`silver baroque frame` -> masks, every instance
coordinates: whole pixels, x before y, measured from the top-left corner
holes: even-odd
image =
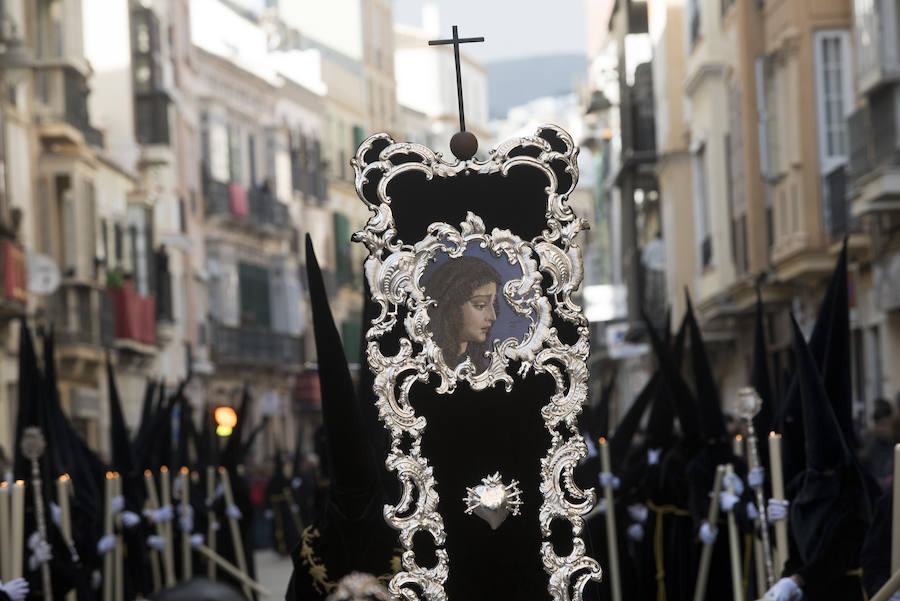
[[[543,540],[540,550],[543,566],[549,577],[548,591],[554,601],[581,601],[584,587],[589,580],[601,580],[600,564],[586,555],[582,534],[585,515],[595,503],[594,489],[580,490],[574,482],[573,469],[588,451],[575,421],[587,398],[588,380],[589,325],[580,307],[571,298],[583,279],[581,251],[574,238],[586,225],[566,203],[577,182],[577,148],[568,133],[553,125],[543,125],[534,135],[508,140],[490,152],[489,159],[449,162],[423,145],[393,141],[386,133],[375,134],[362,142],[352,162],[357,193],[372,213],[363,230],[354,234],[353,240],[364,244],[369,252],[364,272],[380,312],[366,333],[368,365],[374,375],[379,416],[391,435],[391,448],[385,463],[401,483],[401,497],[397,505],[384,505],[385,520],[400,533],[403,569],[388,584],[391,596],[409,601],[447,601],[444,584],[450,571],[442,515],[437,511],[438,497],[433,471],[420,449],[426,420],[416,414],[409,401],[410,386],[436,372],[440,378],[438,392],[451,393],[459,380],[467,380],[475,390],[503,383],[509,391],[514,380],[507,372],[510,360],[520,361],[519,375],[546,373],[553,377],[557,389],[540,412],[552,440],[540,465],[542,500],[539,519]],[[419,282],[429,260],[439,251],[460,257],[472,241],[522,267],[523,277],[505,283],[503,294],[517,313],[531,316],[531,325],[523,340],[494,341],[490,366],[478,375],[469,360],[455,367],[447,366],[429,332],[427,308],[431,302]],[[432,223],[425,238],[411,245],[398,240],[387,187],[390,180],[410,171],[424,172],[426,178],[457,176],[465,172],[508,174],[512,167],[525,165],[540,170],[547,178],[546,229],[527,242],[507,230],[494,229],[488,234],[480,217],[470,212],[458,229],[446,223]],[[552,520],[569,520],[574,545],[569,556],[557,556],[549,539]],[[435,542],[437,562],[433,567],[418,566],[413,548],[413,536],[420,531],[427,531]],[[379,339],[398,325],[398,308],[407,308],[397,354],[384,356]],[[552,313],[575,326],[579,338],[571,345],[561,342],[552,323]],[[381,174],[376,188],[377,202],[367,200],[364,188],[374,173]],[[571,177],[568,188],[561,190],[552,164],[560,164]],[[385,146],[371,163],[367,159],[375,145]],[[541,287],[543,272],[551,281],[545,295]],[[550,140],[562,145],[564,150],[555,150]],[[403,449],[404,436],[409,440],[409,450]],[[392,162],[391,158],[405,156],[403,161]]]

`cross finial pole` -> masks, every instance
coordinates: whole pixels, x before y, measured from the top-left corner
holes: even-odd
[[[484,42],[484,37],[464,38],[459,38],[458,31],[458,26],[454,25],[452,28],[453,37],[450,39],[429,41],[428,44],[432,46],[452,44],[454,49],[454,56],[456,71],[456,77],[458,96],[460,131],[466,132],[465,124],[463,94],[461,75],[461,66],[459,49],[459,45],[463,43],[480,42]]]

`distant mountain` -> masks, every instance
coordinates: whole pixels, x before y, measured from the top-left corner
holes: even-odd
[[[588,61],[583,54],[542,56],[493,62],[486,64],[488,79],[490,118],[495,119],[505,118],[509,108],[522,104],[539,97],[561,95],[573,92],[575,82],[586,78]]]

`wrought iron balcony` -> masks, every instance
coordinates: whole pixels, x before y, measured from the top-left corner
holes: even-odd
[[[851,217],[850,209],[847,196],[847,182],[846,167],[842,165],[824,176],[823,186],[825,205],[825,224],[833,239],[840,239],[845,235],[857,230],[858,220]]]
[[[69,65],[53,63],[36,68],[36,90],[37,104],[36,111],[40,125],[45,126],[45,130],[41,135],[66,136],[64,131],[51,131],[50,126],[57,124],[65,124],[80,132],[84,142],[89,145],[102,147],[104,143],[104,135],[90,124],[87,100],[89,90],[85,76],[77,69]]]
[[[14,316],[23,315],[27,298],[27,283],[25,254],[21,245],[11,239],[0,239],[0,282],[2,282],[2,297],[0,297],[0,314]]]
[[[115,322],[115,338],[129,340],[150,345],[156,345],[156,299],[152,296],[143,296],[134,291],[129,283],[124,286],[107,292],[108,296],[112,298]]]
[[[218,215],[226,216],[237,223],[273,227],[281,229],[290,229],[291,225],[289,213],[286,205],[278,200],[271,192],[261,189],[255,189],[247,190],[239,184],[233,182],[228,184],[217,181],[207,174],[203,179],[203,189],[206,200],[206,213],[211,216]]]
[[[263,328],[233,327],[211,321],[210,326],[212,355],[215,363],[230,365],[234,364],[291,367],[298,368],[304,361],[303,339]]]
[[[868,104],[854,112],[848,119],[848,133],[850,152],[848,190],[847,194],[851,200],[851,214],[856,216],[871,212],[900,210],[900,135],[897,128],[900,122],[900,86],[887,86],[870,93]]]
[[[55,330],[58,342],[63,345],[84,345],[96,347],[105,347],[111,345],[115,337],[115,316],[112,299],[95,286],[79,283],[64,283],[50,299],[49,306],[49,316]]]

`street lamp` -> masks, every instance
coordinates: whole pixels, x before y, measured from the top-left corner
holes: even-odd
[[[233,408],[225,406],[222,406],[215,409],[214,415],[217,425],[216,434],[221,437],[227,437],[231,435],[233,430],[237,423],[237,415]]]

